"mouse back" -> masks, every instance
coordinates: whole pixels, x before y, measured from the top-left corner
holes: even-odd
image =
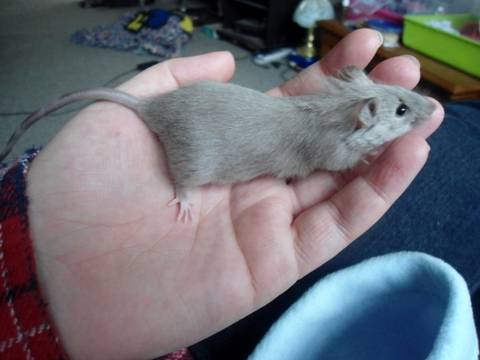
[[[278,97],[274,97],[255,90],[236,85],[207,81],[201,81],[189,86],[144,101],[140,111],[146,123],[159,137],[164,146],[175,181],[181,181],[186,186],[194,186],[208,182],[227,183],[249,179],[268,172],[278,174],[272,167],[281,155],[300,118],[292,115],[297,111],[295,104]]]

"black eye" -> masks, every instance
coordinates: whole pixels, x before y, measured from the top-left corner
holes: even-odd
[[[399,105],[396,110],[396,115],[401,116],[402,116],[406,113],[409,108],[404,104],[403,103]]]

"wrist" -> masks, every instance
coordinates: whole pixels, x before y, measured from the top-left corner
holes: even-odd
[[[152,307],[161,308],[162,297],[156,296],[153,290],[147,289],[147,298],[138,292],[138,284],[158,282],[158,272],[150,273],[147,267],[131,267],[130,246],[126,247],[123,239],[142,239],[141,234],[136,233],[136,223],[125,218],[123,208],[111,205],[112,198],[115,204],[119,196],[104,188],[100,174],[110,173],[104,169],[98,175],[89,164],[82,167],[79,159],[66,152],[52,151],[52,147],[47,147],[31,166],[28,176],[29,217],[39,280],[52,317],[59,331],[62,344],[72,358],[152,358],[181,347],[188,342],[183,341],[184,333],[178,329],[162,322],[154,329],[148,326],[151,315],[155,320],[163,315],[156,312],[148,312]],[[175,316],[166,311],[164,317],[168,320]],[[84,173],[94,174],[86,180]],[[104,200],[105,193],[110,203]],[[141,284],[140,289],[147,288]]]
[[[104,235],[115,231],[116,227],[99,221],[105,226],[96,226],[95,219],[90,219],[92,197],[70,185],[75,182],[69,166],[76,162],[68,157],[54,157],[48,146],[34,162],[28,174],[28,194],[29,202],[28,213],[39,282],[53,320],[58,328],[60,341],[72,359],[99,358],[148,358],[141,346],[133,346],[132,336],[128,322],[123,326],[118,326],[116,319],[131,315],[121,307],[120,301],[111,301],[122,297],[111,295],[113,289],[122,289],[115,261],[111,262],[106,258],[104,246],[109,244],[113,246],[117,237]],[[75,195],[81,193],[80,198]]]
[[[59,223],[51,209],[58,207],[58,202],[65,196],[54,179],[59,176],[55,168],[55,160],[50,157],[48,146],[33,162],[26,176],[28,202],[28,216],[32,241],[32,247],[36,265],[36,271],[39,287],[42,291],[43,299],[48,305],[48,311],[58,331],[58,336],[62,345],[71,358],[82,358],[82,354],[78,350],[78,344],[83,338],[83,331],[75,332],[75,328],[81,327],[80,322],[73,324],[68,317],[70,304],[74,303],[74,292],[72,288],[72,282],[58,254],[63,251],[61,247],[62,242],[68,235]]]

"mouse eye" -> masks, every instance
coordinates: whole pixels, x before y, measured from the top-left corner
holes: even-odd
[[[402,103],[397,107],[396,111],[396,115],[401,116],[402,116],[406,113],[409,108],[403,103]]]

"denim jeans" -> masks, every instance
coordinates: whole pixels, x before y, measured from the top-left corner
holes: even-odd
[[[200,359],[246,359],[274,321],[310,286],[329,273],[352,265],[370,257],[403,250],[412,250],[424,252],[440,258],[450,264],[465,278],[471,292],[479,330],[480,296],[480,101],[466,101],[445,104],[446,115],[443,125],[428,139],[431,149],[429,160],[424,168],[408,189],[381,220],[366,233],[333,259],[302,279],[274,301],[226,329],[191,347],[194,354]]]

